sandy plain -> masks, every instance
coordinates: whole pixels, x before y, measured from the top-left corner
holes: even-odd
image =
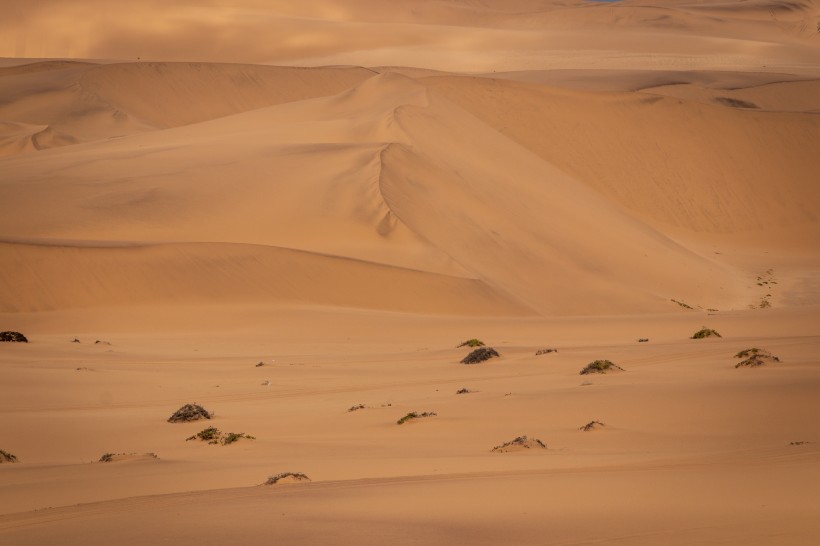
[[[0,447],[19,461],[0,464],[0,541],[9,544],[147,544],[816,544],[820,539],[820,215],[820,5],[810,0],[595,2],[569,0],[346,2],[82,2],[6,2],[0,37],[0,330],[22,331],[30,343],[0,343]],[[185,439],[208,426],[254,435],[225,446]],[[457,344],[478,337],[502,355],[479,365],[459,364],[469,350]],[[180,405],[196,402],[214,414],[212,420],[173,424],[165,421]],[[781,359],[756,368],[735,368],[737,352],[753,347],[764,348]],[[491,449],[524,434],[548,446],[498,453]],[[595,359],[611,359],[625,371],[581,376],[579,370]],[[308,474],[310,482],[261,485],[269,476],[288,471]],[[702,326],[720,331],[721,338],[689,339]],[[395,421],[412,411],[438,414],[399,425]],[[578,430],[591,420],[605,423],[592,431]]]

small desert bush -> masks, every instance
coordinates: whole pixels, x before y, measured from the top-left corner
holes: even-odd
[[[467,340],[458,345],[457,348],[460,348],[466,346],[473,348],[477,347],[481,347],[485,345],[484,342],[476,338],[472,338],[472,339]]]
[[[20,342],[27,343],[28,339],[22,333],[14,331],[4,331],[0,333],[0,342]]]
[[[436,416],[437,414],[434,412],[425,412],[421,413],[415,412],[410,412],[404,416],[397,421],[397,425],[401,425],[411,420],[421,418]]]
[[[298,481],[310,481],[310,479],[307,475],[303,473],[288,472],[284,472],[273,476],[270,476],[267,480],[264,485],[273,485],[284,479],[289,478]]]
[[[579,430],[586,431],[591,431],[599,427],[605,426],[605,424],[599,421],[593,420],[581,427],[580,428]]]
[[[242,438],[253,440],[255,440],[255,437],[244,433],[238,433],[230,432],[224,433],[215,427],[209,427],[187,438],[186,441],[197,440],[203,441],[209,444],[214,445],[220,444],[224,446],[235,442]]]
[[[709,337],[722,337],[716,330],[704,327],[699,330],[692,335],[691,339],[701,339]]]
[[[0,449],[0,463],[15,463],[19,461],[16,456],[10,453]]]
[[[735,365],[735,368],[746,367],[757,367],[773,362],[780,362],[780,359],[776,356],[772,355],[769,351],[754,347],[738,352],[735,356],[735,358],[743,359]]]
[[[180,408],[173,414],[169,417],[167,421],[172,423],[193,421],[201,419],[211,419],[212,414],[207,411],[203,407],[196,404],[186,404]]]
[[[469,353],[461,362],[463,364],[475,364],[500,356],[498,352],[495,349],[486,347],[481,347]]]
[[[595,360],[583,368],[579,373],[581,375],[585,375],[595,373],[607,373],[608,371],[617,370],[623,371],[623,369],[609,360]]]
[[[694,308],[684,302],[673,299],[669,300],[676,304],[685,309],[692,310],[694,310]]]
[[[499,452],[503,452],[512,447],[519,447],[529,449],[533,447],[539,447],[537,448],[547,449],[547,445],[537,438],[529,439],[525,434],[495,447],[490,451]]]

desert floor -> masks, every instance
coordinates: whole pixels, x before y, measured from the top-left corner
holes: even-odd
[[[0,343],[0,448],[18,460],[0,464],[0,541],[4,544],[676,544],[817,544],[820,540],[820,152],[820,6],[812,0],[613,2],[515,0],[502,2],[412,0],[395,7],[376,0],[183,3],[144,1],[113,11],[106,2],[12,2],[0,30],[0,330],[24,332],[30,343]],[[252,436],[224,445],[186,439],[208,427]],[[212,412],[211,420],[169,424],[171,413],[191,402]],[[460,364],[477,337],[501,355],[476,365]],[[779,358],[756,367],[738,366],[737,352],[760,348]],[[601,358],[623,369],[581,376],[581,368]],[[264,483],[282,472],[304,473],[310,480]],[[524,435],[528,446],[492,449]],[[690,339],[705,326],[722,337]],[[436,414],[397,424],[409,412]]]

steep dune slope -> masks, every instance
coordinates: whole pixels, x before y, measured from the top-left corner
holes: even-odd
[[[672,227],[700,234],[750,232],[766,240],[768,229],[791,228],[796,236],[817,237],[819,226],[813,204],[820,201],[820,189],[815,182],[820,163],[815,144],[820,140],[820,118],[813,114],[789,112],[763,112],[734,108],[716,102],[710,104],[637,94],[613,94],[585,93],[496,80],[446,77],[427,80],[432,87],[495,128],[619,204],[662,229]]]
[[[633,219],[581,183],[505,138],[448,102],[433,96],[429,108],[407,107],[397,111],[397,120],[415,146],[392,145],[386,152],[382,187],[391,207],[402,220],[472,272],[545,313],[616,312],[624,310],[663,310],[674,293],[716,306],[738,304],[735,274],[682,248],[648,226]],[[451,136],[457,145],[420,145],[435,143],[444,135]]]

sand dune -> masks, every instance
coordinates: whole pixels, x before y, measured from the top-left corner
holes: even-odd
[[[0,342],[0,451],[0,538],[3,544],[191,543],[304,544],[816,544],[820,453],[817,429],[820,292],[820,188],[820,5],[814,0],[620,0],[414,0],[138,2],[11,0],[0,21],[0,329],[24,333],[29,342]],[[166,422],[177,407],[195,403],[206,407],[212,419],[188,423]],[[501,357],[464,366],[471,338],[495,349]],[[609,359],[625,371],[579,375],[585,365]],[[210,425],[235,442],[186,441]],[[261,486],[269,476],[302,472],[312,481]],[[395,422],[415,410],[436,416],[398,427]],[[772,354],[737,367],[740,356]],[[498,451],[492,449],[525,434],[528,439]],[[593,432],[578,430],[589,422],[607,423]],[[721,335],[693,340],[702,328]]]
[[[267,244],[367,260],[418,270],[469,275],[510,296],[516,306],[551,313],[607,313],[669,309],[669,298],[679,297],[717,308],[746,306],[745,276],[696,254],[632,218],[588,188],[451,103],[410,78],[386,72],[336,96],[276,106],[165,131],[7,160],[10,198],[4,203],[3,232],[17,238],[117,239],[127,241],[189,241]],[[685,217],[714,216],[705,206],[722,207],[706,198],[677,213]],[[29,213],[36,205],[58,213],[45,218]],[[197,176],[178,176],[195,160],[200,164]],[[232,192],[236,177],[242,178],[246,192]],[[644,186],[637,185],[625,198],[646,193]],[[55,184],[67,175],[76,182]],[[685,269],[685,279],[670,274]]]
[[[280,303],[302,303],[428,313],[439,312],[486,315],[529,314],[530,310],[503,297],[478,280],[388,267],[370,263],[266,246],[214,244],[174,244],[121,247],[97,247],[8,244],[0,244],[4,266],[0,278],[4,298],[0,307],[1,312],[24,313],[88,307],[126,306],[159,304]]]

